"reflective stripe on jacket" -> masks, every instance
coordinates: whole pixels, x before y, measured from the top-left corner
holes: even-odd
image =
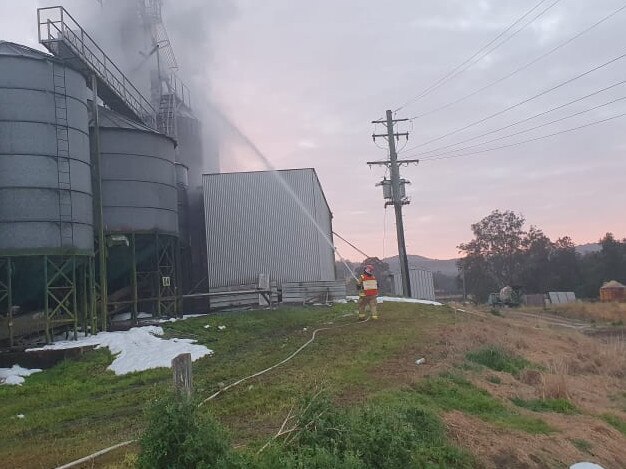
[[[362,289],[360,294],[363,296],[377,296],[378,294],[377,281],[375,277],[367,274],[362,274],[359,278],[359,283]]]

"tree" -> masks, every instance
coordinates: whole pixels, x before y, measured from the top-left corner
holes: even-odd
[[[533,225],[526,232],[524,226],[525,220],[523,216],[510,211],[501,212],[497,210],[471,227],[475,238],[468,243],[462,244],[458,247],[465,255],[459,262],[459,267],[465,274],[467,291],[480,301],[486,300],[490,292],[496,291],[505,286],[520,286],[528,293],[543,293],[549,291],[569,291],[577,289],[581,284],[581,262],[574,245],[569,237],[559,238],[555,243],[540,229]],[[615,249],[610,240],[607,242],[611,249]]]
[[[574,244],[570,238],[566,236],[558,239],[554,244],[554,249],[550,260],[550,264],[553,277],[550,287],[551,290],[562,291],[577,290],[582,281],[581,272],[581,256],[578,255]]]
[[[555,246],[547,236],[539,229],[534,226],[531,226],[522,243],[524,251],[523,259],[521,263],[522,267],[520,283],[523,284],[527,291],[538,292],[544,291],[551,282],[552,274],[550,266],[550,262],[554,252]]]
[[[608,233],[599,241],[602,248],[600,254],[600,259],[602,266],[602,271],[603,281],[616,280],[623,283],[626,282],[626,238],[621,242],[615,239],[613,233]]]
[[[474,234],[474,240],[458,246],[459,251],[463,253],[468,260],[462,264],[466,269],[466,283],[468,279],[468,270],[472,265],[475,269],[479,267],[486,271],[481,274],[488,283],[504,286],[518,283],[520,270],[521,258],[526,234],[523,229],[525,221],[524,217],[511,211],[502,212],[496,210],[471,227]]]

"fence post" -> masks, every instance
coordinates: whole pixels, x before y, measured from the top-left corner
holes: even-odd
[[[177,392],[184,393],[188,397],[192,396],[193,389],[192,366],[191,353],[183,353],[172,359],[173,381],[174,387]]]

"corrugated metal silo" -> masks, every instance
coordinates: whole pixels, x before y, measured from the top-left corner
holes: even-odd
[[[259,274],[268,273],[271,281],[281,284],[287,282],[335,281],[334,260],[334,251],[328,240],[332,241],[332,215],[314,169],[297,169],[293,170],[211,174],[203,176],[209,286],[214,288],[257,283]]]
[[[188,168],[184,164],[176,163],[175,165],[177,189],[178,193],[178,209],[179,231],[179,237],[184,244],[189,244],[188,213],[188,199],[187,194],[189,187],[189,181]]]
[[[22,45],[0,41],[0,339],[13,343],[13,337],[45,331],[47,340],[52,340],[57,327],[77,329],[79,317],[86,321],[91,302],[89,283],[93,277],[93,209],[86,84],[84,77],[51,56]]]
[[[140,123],[131,120],[105,108],[99,108],[102,193],[105,232],[109,233],[120,232],[125,233],[156,232],[178,236],[178,201],[175,164],[175,144],[173,140]]]
[[[175,140],[152,129],[106,108],[99,108],[99,127],[100,169],[104,231],[107,242],[107,282],[109,294],[108,308],[110,316],[120,312],[130,312],[135,321],[139,311],[150,312],[158,316],[172,316],[178,313],[178,247],[179,225],[178,215],[179,195],[175,162]]]
[[[61,252],[91,254],[93,250],[93,216],[87,104],[87,90],[84,78],[77,72],[64,66],[47,54],[17,44],[0,42],[0,153],[0,252],[31,254],[35,252],[49,254]]]

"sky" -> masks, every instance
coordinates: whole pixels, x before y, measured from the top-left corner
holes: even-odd
[[[315,167],[334,215],[334,229],[371,256],[385,257],[397,254],[393,208],[385,210],[381,187],[374,186],[386,174],[383,167],[369,168],[365,162],[387,158],[386,141],[372,142],[372,135],[385,129],[370,122],[383,116],[386,109],[397,110],[395,118],[415,118],[398,126],[398,131],[410,133],[409,142],[399,141],[400,157],[422,158],[420,164],[401,168],[403,177],[412,181],[407,190],[411,203],[403,208],[408,253],[443,259],[458,256],[457,246],[472,239],[471,225],[495,209],[514,210],[553,239],[569,235],[577,245],[596,241],[607,232],[626,238],[626,189],[626,138],[624,117],[520,145],[509,145],[626,114],[626,83],[502,131],[486,134],[625,80],[626,56],[507,112],[500,111],[625,54],[626,9],[531,66],[469,98],[436,112],[429,112],[462,98],[518,69],[571,38],[624,5],[623,0],[547,0],[508,33],[515,32],[550,5],[554,6],[482,59],[423,98],[414,99],[489,42],[536,4],[539,0],[398,0],[386,3],[372,0],[212,0],[166,0],[164,11],[166,25],[184,77],[192,87],[201,108],[211,102],[253,141],[275,168]],[[43,0],[0,0],[0,38],[37,47],[35,9]],[[222,171],[267,169],[265,163],[228,131],[211,134],[219,148]],[[78,20],[99,29],[96,0],[54,1],[75,8]],[[337,247],[344,257],[360,261],[360,255],[337,239]],[[459,157],[426,161],[428,155],[456,156],[500,146],[505,148]],[[496,113],[495,117],[455,132]],[[552,122],[580,112],[577,116]],[[472,147],[455,153],[450,150]]]

